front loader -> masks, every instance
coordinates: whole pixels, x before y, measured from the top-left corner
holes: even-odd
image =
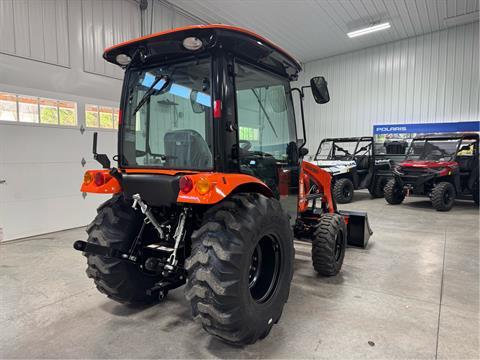
[[[99,207],[97,216],[87,229],[88,240],[75,242],[74,247],[86,255],[88,263],[87,272],[101,292],[120,303],[152,303],[163,299],[170,290],[186,284],[185,293],[194,316],[209,333],[231,344],[250,344],[265,337],[279,320],[288,297],[293,273],[294,236],[312,241],[312,257],[315,270],[322,275],[332,276],[340,271],[348,238],[363,246],[371,234],[365,214],[338,212],[330,192],[331,175],[302,160],[305,153],[305,127],[302,108],[303,141],[298,141],[292,97],[297,92],[303,100],[304,89],[292,89],[289,82],[296,79],[301,67],[296,60],[271,42],[247,30],[225,25],[203,25],[182,28],[150,35],[105,49],[104,59],[125,68],[125,74],[120,109],[117,167],[112,167],[107,156],[96,152],[96,134],[94,138],[94,156],[105,169],[86,171],[81,191],[91,193],[113,194],[112,198]],[[321,77],[311,79],[311,90],[317,103],[326,103],[329,99],[326,81]]]

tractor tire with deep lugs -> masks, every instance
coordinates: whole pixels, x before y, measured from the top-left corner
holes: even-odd
[[[438,211],[449,211],[453,207],[455,200],[456,195],[454,186],[448,182],[439,182],[433,189],[431,193],[431,199],[433,207]]]
[[[188,274],[186,297],[190,301],[193,316],[199,320],[206,331],[226,342],[238,345],[250,344],[267,336],[271,328],[280,318],[284,305],[288,298],[293,271],[293,235],[287,214],[283,210],[277,200],[258,194],[237,194],[225,200],[207,212],[203,224],[192,236],[192,253],[185,263]]]
[[[337,203],[343,204],[345,203],[349,203],[352,201],[354,193],[354,187],[353,183],[350,179],[346,178],[340,178],[334,182],[333,189],[333,195]]]
[[[384,196],[386,200],[389,204],[396,205],[402,203],[405,198],[405,194],[403,188],[397,183],[396,179],[392,179],[387,182],[387,183],[384,188]]]
[[[88,266],[86,272],[88,276],[93,279],[98,290],[117,302],[131,304],[140,304],[151,303],[159,299],[155,297],[147,295],[146,291],[151,288],[156,282],[160,280],[158,276],[154,276],[143,272],[138,266],[128,262],[86,253]],[[127,251],[138,233],[143,220],[139,212],[132,209],[131,204],[125,200],[122,195],[116,195],[98,207],[96,219],[87,227],[88,242]]]
[[[347,241],[347,231],[345,222],[342,216],[338,214],[325,214],[320,218],[319,223],[314,231],[312,241],[312,260],[315,271],[320,274],[326,276],[335,276],[340,270],[343,263]]]

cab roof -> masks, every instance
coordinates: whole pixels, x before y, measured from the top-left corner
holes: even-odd
[[[284,50],[270,41],[251,31],[238,27],[220,24],[213,24],[209,25],[194,25],[156,33],[121,43],[105,49],[103,56],[105,60],[120,66],[116,59],[118,55],[123,54],[133,58],[134,65],[141,57],[142,63],[147,66],[156,63],[160,63],[204,54],[215,48],[221,47],[238,56],[267,67],[278,73],[288,76],[291,80],[295,80],[302,69],[301,64]],[[202,40],[203,46],[197,51],[187,50],[183,45],[183,40],[188,37],[195,37]],[[139,51],[141,51],[141,56],[137,56]]]

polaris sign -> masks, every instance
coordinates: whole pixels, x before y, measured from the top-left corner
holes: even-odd
[[[405,126],[377,126],[379,127],[375,127],[375,133],[388,133],[401,132],[405,132],[407,131],[407,127]]]
[[[442,123],[405,124],[396,124],[374,125],[374,130],[373,128],[374,135],[385,134],[399,134],[403,133],[412,134],[446,133],[465,132],[480,132],[480,121],[468,121],[466,122]]]

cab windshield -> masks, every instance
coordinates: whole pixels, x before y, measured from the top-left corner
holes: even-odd
[[[123,132],[121,138],[121,144],[122,156],[120,160],[121,164],[126,167],[156,167],[172,169],[209,170],[213,168],[211,122],[211,81],[210,58],[145,69],[131,70],[128,76],[127,99],[123,114]]]
[[[419,160],[442,161],[449,161],[453,160],[457,151],[460,139],[423,139],[415,140],[415,138],[412,142],[407,155],[407,160]]]

